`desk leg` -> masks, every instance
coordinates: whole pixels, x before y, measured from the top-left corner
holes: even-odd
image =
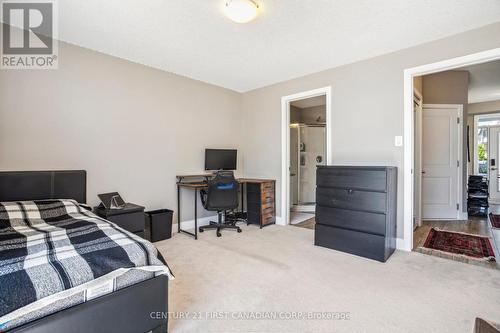
[[[194,205],[194,211],[195,217],[194,215],[195,227],[195,240],[197,240],[198,231],[197,214],[197,205],[198,189],[196,188],[195,187]]]
[[[241,212],[243,215],[244,209],[244,183],[242,183],[240,184],[241,196]]]
[[[181,231],[180,225],[181,221],[180,201],[180,186],[177,185],[177,209],[178,207],[177,211],[178,229],[178,233],[182,232]]]

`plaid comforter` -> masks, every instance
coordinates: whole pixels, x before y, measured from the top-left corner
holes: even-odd
[[[173,278],[171,271],[158,257],[158,253],[155,247],[147,241],[118,227],[113,223],[100,218],[80,206],[73,200],[42,200],[21,202],[0,203],[0,332],[11,321],[33,310],[30,306],[40,304],[37,309],[61,298],[57,296],[63,294],[65,298],[77,293],[82,294],[83,301],[100,296],[116,289],[116,278],[131,270],[139,270],[154,275],[165,274]],[[110,287],[103,289],[103,285]]]

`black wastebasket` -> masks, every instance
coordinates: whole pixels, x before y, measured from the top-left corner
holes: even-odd
[[[173,211],[166,209],[157,210],[145,212],[146,221],[145,222],[145,237],[152,242],[155,242],[171,238],[172,230],[172,221]]]

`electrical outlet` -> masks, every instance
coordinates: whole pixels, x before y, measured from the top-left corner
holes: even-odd
[[[403,137],[401,136],[395,136],[395,146],[398,147],[402,147],[403,145]]]

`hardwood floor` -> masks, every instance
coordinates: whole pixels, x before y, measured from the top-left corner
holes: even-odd
[[[474,264],[484,266],[491,268],[500,269],[500,258],[492,232],[488,217],[471,217],[465,221],[448,220],[450,221],[423,221],[422,226],[418,227],[414,232],[414,251],[446,258],[471,264]],[[473,259],[469,260],[466,258],[452,254],[448,255],[438,251],[423,248],[426,239],[430,229],[434,227],[444,231],[460,232],[489,237],[495,252],[497,262],[487,262]],[[496,213],[500,213],[500,206],[494,206],[490,209]]]
[[[293,225],[293,226],[310,229],[314,229],[315,227],[315,219],[314,217],[302,222]]]
[[[454,220],[450,221],[423,221],[423,225],[417,228],[414,232],[414,249],[423,245],[431,228],[435,227],[441,230],[446,231],[460,232],[483,236],[492,237],[491,231],[489,225],[487,218],[476,217],[472,217],[465,221],[458,221]]]

